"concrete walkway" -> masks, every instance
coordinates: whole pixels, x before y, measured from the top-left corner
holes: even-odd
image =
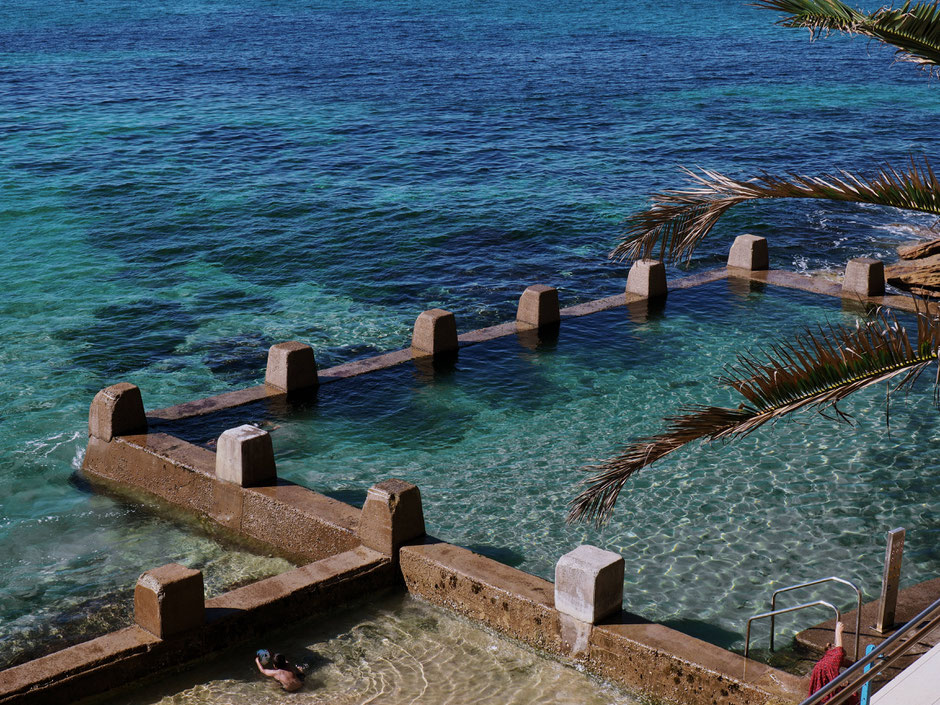
[[[872,696],[871,705],[940,705],[940,644],[937,644],[894,679],[883,686],[883,688]]]
[[[896,628],[901,627],[940,597],[940,577],[900,590],[896,613]],[[919,660],[940,641],[940,628],[925,636],[908,654],[895,665],[873,681],[876,689],[897,676],[906,668]],[[831,619],[795,635],[796,642],[816,654],[820,655],[825,651],[826,643],[834,641],[834,620]],[[875,631],[873,626],[877,618],[878,600],[862,605],[860,651],[863,655],[868,644],[878,645],[894,633],[893,630],[883,635]],[[845,625],[844,642],[848,657],[854,661],[855,621],[855,609],[841,616]],[[940,693],[940,672],[939,670],[935,689]]]

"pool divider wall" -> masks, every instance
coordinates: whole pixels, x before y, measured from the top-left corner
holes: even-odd
[[[205,625],[162,640],[137,625],[0,672],[0,703],[65,703],[165,669],[181,668],[181,654],[200,654],[284,623],[285,616],[299,617],[403,581],[411,592],[533,646],[572,660],[601,676],[658,697],[690,703],[791,703],[801,699],[803,680],[756,662],[748,664],[749,681],[741,682],[744,658],[621,610],[597,624],[557,610],[552,583],[463,549],[426,537],[407,545],[416,532],[415,494],[380,488],[367,512],[379,525],[360,527],[360,510],[285,481],[248,488],[216,477],[216,454],[161,431],[161,425],[266,400],[276,404],[291,391],[310,387],[312,352],[296,355],[308,369],[299,375],[286,371],[302,343],[273,345],[265,384],[144,414],[139,389],[124,382],[101,391],[92,406],[83,472],[92,482],[122,493],[128,486],[207,518],[236,533],[251,538],[296,561],[313,563],[232,591],[205,602]],[[685,289],[726,278],[749,280],[841,297],[842,285],[787,272],[755,269],[749,270],[730,266],[674,281],[672,289]],[[646,263],[638,270],[647,283],[633,291],[559,310],[560,319],[642,303],[666,291],[664,277],[658,285],[660,263]],[[315,379],[324,384],[413,360],[414,347],[326,369]],[[458,347],[516,333],[534,324],[527,318],[457,335]],[[909,297],[857,295],[858,300],[914,311]],[[442,310],[430,321],[432,349],[437,322],[448,314]],[[400,569],[394,564],[394,550],[401,542]],[[392,556],[368,546],[392,547]],[[455,337],[445,331],[447,349]],[[413,507],[396,518],[398,507]]]
[[[205,601],[203,597],[201,573],[170,564],[142,574],[135,592],[135,625],[0,672],[0,703],[7,705],[65,705],[159,673],[181,670],[207,655],[264,635],[269,631],[366,596],[386,593],[400,580],[390,557],[361,546],[231,591]],[[252,669],[253,647],[246,647],[245,669]]]

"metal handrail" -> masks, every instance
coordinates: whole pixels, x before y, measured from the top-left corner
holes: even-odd
[[[862,593],[860,588],[852,582],[835,576],[831,576],[782,588],[773,592],[771,606],[773,611],[776,607],[776,598],[778,594],[790,591],[828,582],[838,582],[850,586],[855,590],[857,597],[857,603],[855,633],[855,641],[854,658],[859,658],[860,620],[862,604]],[[775,625],[774,617],[771,617],[770,651],[773,651],[774,647]]]
[[[816,601],[756,615],[748,619],[746,631],[746,643],[744,655],[745,660],[744,664],[745,678],[746,673],[751,626],[752,621],[759,619],[770,617],[815,606],[823,606],[828,607],[834,611],[837,622],[841,620],[841,615],[838,609],[833,604],[821,600]]]
[[[859,687],[872,680],[903,656],[927,634],[940,626],[940,599],[938,599],[878,646],[825,686],[799,704],[802,705],[817,705],[831,695],[832,699],[827,701],[827,705],[842,705],[856,692]],[[844,689],[834,695],[833,692]],[[871,664],[871,669],[865,669]],[[893,649],[896,644],[899,648]]]

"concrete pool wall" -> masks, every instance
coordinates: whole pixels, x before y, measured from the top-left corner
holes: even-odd
[[[139,610],[136,625],[0,673],[0,703],[69,702],[145,675],[180,665],[290,619],[386,589],[401,589],[459,613],[494,630],[581,665],[597,675],[654,698],[683,703],[797,703],[805,692],[805,680],[751,660],[745,678],[743,657],[619,609],[595,624],[556,608],[558,585],[425,535],[418,489],[393,479],[372,487],[362,510],[277,478],[273,454],[268,457],[263,434],[244,432],[216,453],[172,435],[173,427],[252,403],[284,404],[289,395],[303,395],[315,387],[413,360],[432,368],[468,345],[514,334],[527,346],[569,318],[622,306],[641,318],[652,300],[665,294],[665,273],[660,263],[645,261],[634,266],[624,294],[559,310],[555,289],[531,286],[521,297],[517,321],[458,335],[453,315],[438,308],[418,316],[411,348],[317,372],[312,350],[295,342],[272,347],[265,384],[145,414],[140,391],[122,383],[98,393],[90,411],[89,443],[82,470],[90,482],[112,492],[141,491],[255,541],[303,566],[188,608],[194,616],[186,629],[162,639],[153,634],[155,621]],[[908,297],[884,296],[883,273],[878,287],[878,263],[852,260],[844,285],[766,268],[766,241],[741,235],[729,255],[729,267],[674,281],[673,290],[725,279],[749,287],[753,281],[846,298],[850,305],[869,304],[914,310]],[[160,574],[174,575],[174,569],[160,570],[143,580],[161,594]]]

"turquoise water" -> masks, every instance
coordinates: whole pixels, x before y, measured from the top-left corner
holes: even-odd
[[[412,364],[323,386],[315,402],[286,416],[273,416],[259,405],[200,429],[205,440],[246,419],[272,430],[280,476],[361,506],[367,486],[391,476],[409,480],[421,488],[428,532],[552,580],[556,559],[583,542],[620,552],[626,560],[625,608],[728,647],[742,648],[746,618],[766,610],[773,589],[833,574],[858,582],[869,600],[877,597],[887,529],[906,526],[905,585],[940,574],[940,497],[935,490],[933,447],[940,435],[931,412],[931,386],[923,381],[909,397],[892,402],[890,429],[884,425],[884,390],[870,390],[839,406],[857,420],[854,429],[810,414],[762,430],[733,445],[696,445],[643,471],[627,484],[608,527],[565,526],[564,516],[582,467],[613,454],[622,442],[660,431],[662,418],[689,404],[735,405],[742,400],[712,379],[745,347],[797,332],[801,324],[854,323],[856,313],[838,300],[780,288],[756,289],[723,281],[671,294],[665,308],[644,320],[643,312],[620,309],[564,321],[557,340],[533,349],[512,336],[462,349],[455,367],[435,373]],[[782,629],[803,628],[825,618],[823,613],[781,618]],[[847,607],[855,595],[830,588],[823,596]]]
[[[935,151],[940,95],[916,69],[891,64],[891,54],[859,41],[808,42],[805,35],[773,27],[773,15],[729,0],[528,6],[498,1],[468,8],[455,2],[322,2],[178,0],[141,5],[92,0],[77,5],[8,0],[0,27],[0,231],[4,248],[0,310],[0,481],[0,650],[8,654],[40,638],[55,614],[78,633],[101,596],[129,595],[137,573],[171,559],[198,564],[217,587],[245,578],[221,546],[140,510],[90,493],[73,475],[84,448],[87,407],[96,390],[123,379],[138,384],[150,409],[253,384],[261,378],[267,346],[289,338],[312,343],[322,367],[405,345],[417,312],[438,305],[455,311],[463,331],[510,318],[520,291],[534,281],[558,285],[566,305],[622,290],[626,267],[605,261],[625,215],[642,206],[650,192],[677,184],[677,164],[698,165],[745,177],[759,168],[810,172],[869,164]],[[849,256],[883,255],[931,220],[871,208],[757,204],[731,213],[690,265],[697,271],[720,263],[732,236],[746,230],[770,237],[774,266],[837,271]],[[686,615],[681,600],[661,609]],[[689,522],[702,515],[690,497]],[[600,442],[586,454],[609,452]],[[544,572],[547,556],[530,565]]]

